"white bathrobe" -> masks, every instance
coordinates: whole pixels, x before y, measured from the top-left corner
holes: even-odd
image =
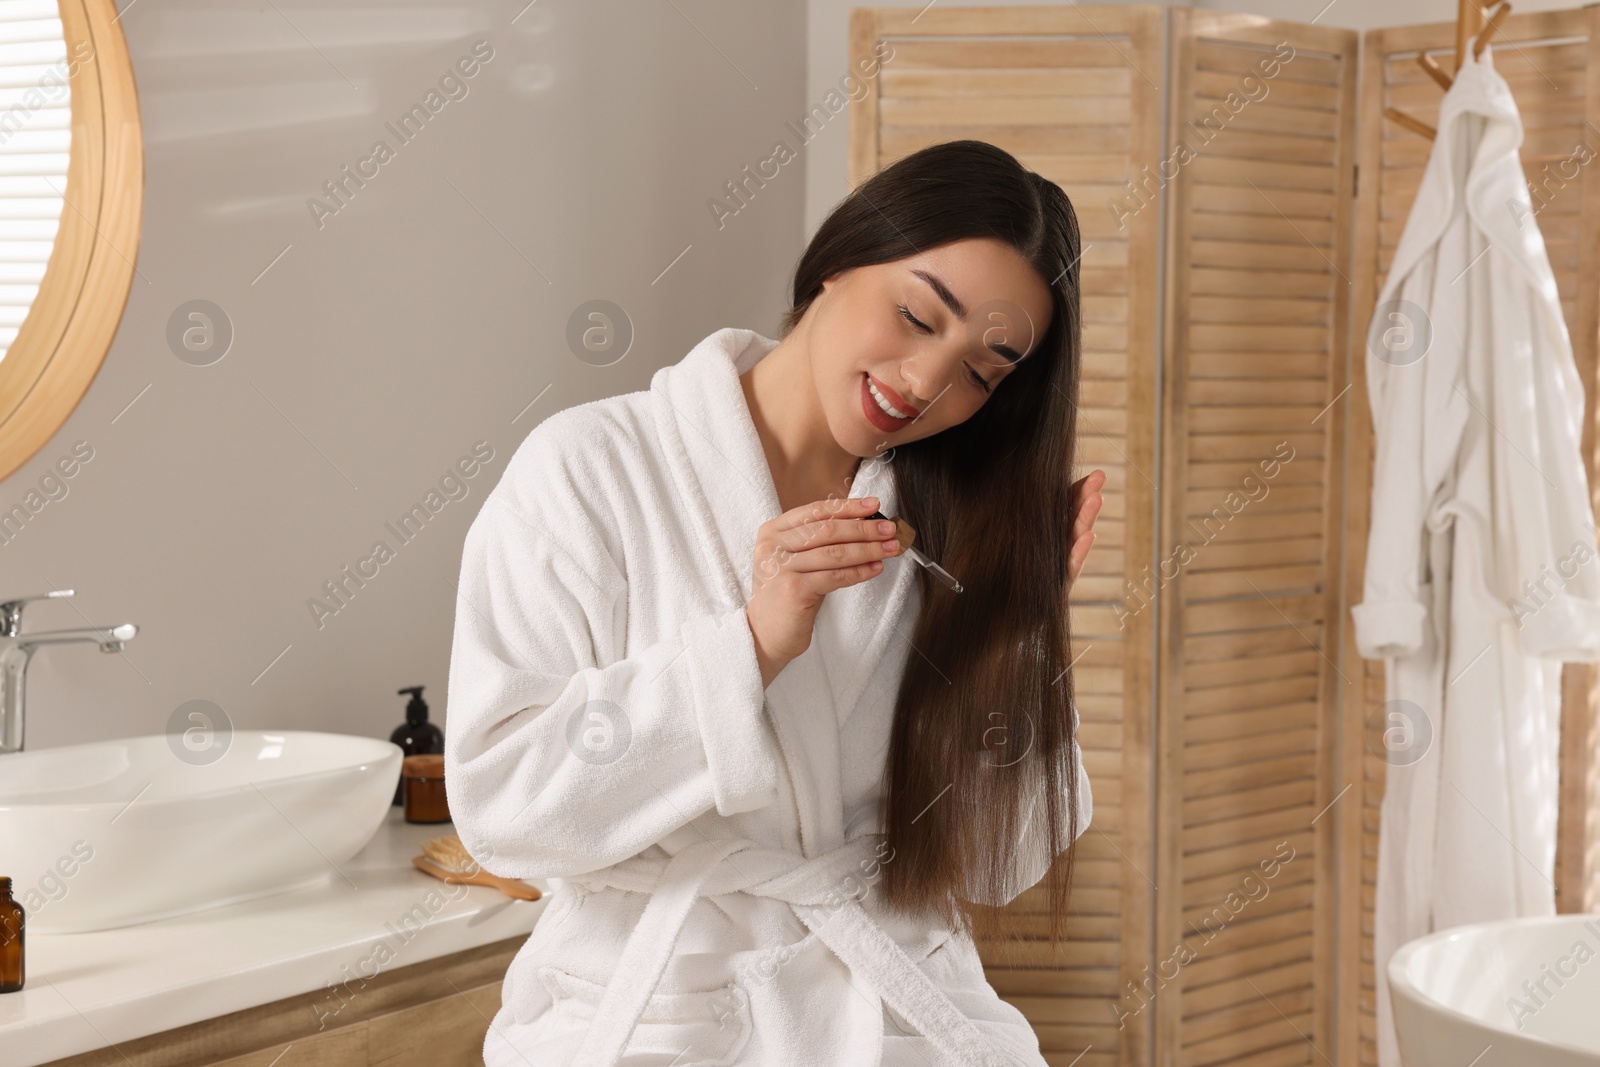
[[[877,813],[892,713],[919,599],[910,559],[890,558],[876,578],[829,594],[818,613],[812,645],[763,689],[746,614],[758,526],[780,513],[776,492],[738,377],[778,343],[745,329],[721,329],[654,376],[650,389],[568,408],[549,417],[525,438],[465,538],[449,683],[445,757],[451,808],[458,834],[488,871],[550,882],[554,898],[510,968],[484,1050],[488,1067],[620,1064],[1044,1064],[1026,1018],[988,985],[972,939],[881,912],[873,886],[891,857]],[[1019,853],[1009,899],[1040,880],[1066,841],[1050,847],[1036,827]],[[891,465],[863,460],[849,495],[879,497],[884,514],[897,514]],[[1093,811],[1087,775],[1077,751],[1081,831]]]
[[[1393,740],[1381,813],[1374,940],[1380,1065],[1399,1065],[1385,966],[1396,947],[1433,930],[1506,917],[1553,914],[1561,661],[1600,659],[1600,569],[1586,475],[1580,454],[1584,398],[1554,281],[1518,157],[1523,128],[1508,86],[1492,66],[1492,48],[1464,64],[1442,102],[1437,137],[1374,316],[1373,330],[1395,329],[1392,347],[1369,341],[1366,366],[1377,445],[1363,602],[1352,609],[1360,654],[1387,660],[1385,726]],[[1432,331],[1431,348],[1420,353],[1423,320],[1396,299],[1423,309]]]

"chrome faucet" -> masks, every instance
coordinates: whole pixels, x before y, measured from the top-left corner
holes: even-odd
[[[74,596],[74,590],[67,589],[0,602],[0,755],[22,751],[24,744],[26,670],[34,651],[42,645],[75,642],[97,643],[103,652],[121,652],[125,642],[135,636],[138,627],[130,623],[109,627],[88,627],[20,634],[24,604],[37,600]]]

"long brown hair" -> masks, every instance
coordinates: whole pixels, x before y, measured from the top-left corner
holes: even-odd
[[[1066,861],[1051,865],[1047,883],[1050,943],[1058,944],[1072,884],[1072,843],[1079,833],[1067,587],[1081,348],[1079,230],[1073,206],[1061,189],[993,144],[962,139],[925,148],[882,169],[839,203],[813,236],[795,271],[792,306],[781,324],[785,336],[797,325],[826,279],[842,270],[898,260],[959,239],[986,237],[1004,241],[1030,262],[1050,291],[1053,311],[1049,331],[966,422],[892,450],[900,513],[917,531],[917,545],[962,581],[963,593],[950,592],[917,567],[922,602],[896,703],[885,780],[883,823],[889,847],[878,888],[886,905],[904,913],[932,913],[970,933],[973,915],[966,904],[1003,902],[1028,808],[1036,805],[1029,841],[1036,852],[1046,829],[1050,858],[1066,848]]]

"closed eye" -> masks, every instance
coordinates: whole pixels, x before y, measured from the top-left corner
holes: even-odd
[[[913,316],[905,305],[897,305],[901,314],[906,320],[925,332],[932,333],[932,329],[922,323]]]
[[[928,334],[933,334],[932,329],[919,321],[910,313],[908,307],[902,304],[897,306],[902,316],[915,327]],[[986,393],[992,393],[993,387],[980,375],[969,367],[968,371],[972,381]]]

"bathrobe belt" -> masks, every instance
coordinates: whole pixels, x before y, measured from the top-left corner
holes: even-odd
[[[1012,1061],[995,1049],[961,1011],[845,889],[878,863],[877,841],[883,836],[871,833],[811,860],[786,850],[764,848],[746,840],[705,841],[688,846],[669,859],[636,856],[608,868],[568,879],[593,890],[611,887],[650,895],[641,919],[628,938],[611,981],[605,991],[572,1067],[615,1067],[666,968],[695,898],[739,892],[778,899],[790,905],[799,919],[856,974],[864,976],[901,1017],[943,1051],[951,1064],[1012,1067]],[[825,918],[810,915],[812,908],[832,910]]]

